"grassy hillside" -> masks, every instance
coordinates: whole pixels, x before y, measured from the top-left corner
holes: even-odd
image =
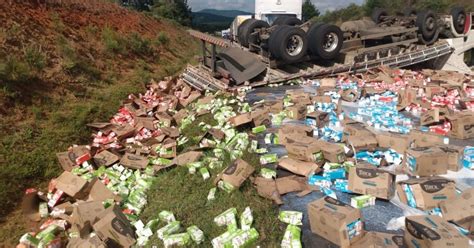
[[[4,242],[14,239],[28,228],[17,220],[20,213],[16,210],[25,189],[34,186],[42,186],[61,171],[54,153],[64,151],[72,144],[85,144],[90,140],[90,132],[84,124],[112,116],[119,106],[121,100],[125,99],[129,93],[142,92],[146,83],[153,78],[158,80],[166,76],[177,73],[191,60],[198,50],[198,46],[182,27],[170,22],[121,8],[113,4],[102,4],[98,6],[51,6],[47,8],[15,3],[9,4],[0,4],[0,70],[0,129],[2,134],[0,138],[0,246],[12,244]]]

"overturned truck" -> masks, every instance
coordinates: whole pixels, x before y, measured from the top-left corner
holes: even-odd
[[[433,45],[440,37],[449,38],[463,36],[470,29],[471,19],[462,8],[454,7],[449,15],[437,15],[430,10],[422,11],[408,10],[403,14],[390,15],[384,9],[375,9],[371,18],[365,18],[361,20],[344,22],[340,27],[332,24],[303,22],[296,17],[286,15],[277,18],[271,25],[265,21],[252,18],[244,20],[232,36],[240,45],[252,52],[257,53],[277,64],[288,64],[311,60],[334,60],[344,56],[349,56],[358,62],[374,57],[382,57],[399,52],[402,46],[407,46],[414,44]]]
[[[447,39],[458,39],[470,40],[473,33],[473,13],[466,13],[463,8],[454,7],[450,14],[438,15],[429,10],[419,11],[409,9],[401,13],[390,14],[384,9],[375,9],[371,17],[345,22],[339,26],[325,23],[302,22],[299,15],[291,12],[265,13],[258,13],[254,16],[238,16],[232,24],[226,40],[190,30],[191,35],[201,40],[203,47],[202,67],[196,68],[188,68],[187,82],[203,89],[227,89],[244,85],[256,86],[272,83],[278,83],[298,78],[309,78],[340,73],[363,71],[380,66],[402,67],[426,61],[432,61],[452,53],[454,49]],[[213,49],[208,49],[209,43]],[[222,47],[218,51],[216,47]]]

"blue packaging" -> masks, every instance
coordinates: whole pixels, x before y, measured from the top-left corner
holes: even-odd
[[[344,168],[338,168],[340,169],[326,170],[323,173],[323,177],[330,179],[332,182],[332,180],[341,179],[345,179],[346,177],[346,172]]]
[[[309,177],[308,182],[308,184],[313,185],[314,185],[318,186],[322,188],[323,187],[331,187],[332,184],[331,180],[325,177],[317,175],[312,175],[314,176]]]
[[[463,167],[473,170],[474,168],[474,147],[468,146],[466,147],[465,147],[463,159]]]
[[[410,207],[416,208],[417,206],[416,201],[414,197],[413,192],[410,186],[411,185],[405,184],[403,185],[403,189],[407,198],[407,202]]]
[[[352,191],[348,190],[348,180],[342,179],[336,179],[334,185],[335,185],[335,189],[341,192],[348,193],[353,193]]]

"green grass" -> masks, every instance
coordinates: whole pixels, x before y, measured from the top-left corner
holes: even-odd
[[[215,200],[208,202],[207,197],[209,190],[215,186],[213,182],[217,174],[226,167],[210,170],[211,178],[205,181],[202,178],[199,173],[193,175],[188,173],[187,167],[178,167],[162,173],[159,173],[152,188],[148,193],[148,199],[149,203],[140,217],[145,223],[150,220],[158,217],[158,213],[163,210],[168,210],[174,213],[177,220],[181,221],[181,225],[185,228],[196,224],[205,234],[206,238],[205,242],[198,246],[194,245],[196,247],[210,247],[210,241],[226,231],[225,227],[218,227],[213,221],[214,217],[228,209],[234,207],[238,210],[239,217],[245,207],[250,206],[254,219],[254,227],[258,230],[260,237],[258,244],[262,247],[278,247],[283,236],[284,228],[280,221],[277,219],[278,213],[278,207],[270,201],[259,196],[249,180],[244,183],[239,190],[236,190],[229,194],[223,191],[217,191]],[[242,158],[255,167],[257,173],[260,167],[257,154],[246,153]],[[150,246],[163,244],[155,234],[149,242]]]
[[[248,205],[251,209],[254,217],[254,227],[258,230],[260,237],[258,244],[264,247],[278,247],[285,229],[277,218],[278,214],[278,207],[269,200],[259,196],[249,179],[238,189],[229,194],[221,190],[217,191],[215,200],[208,201],[207,196],[211,188],[215,187],[213,179],[231,163],[230,159],[224,159],[224,164],[222,168],[209,169],[212,178],[204,181],[199,173],[189,175],[187,167],[178,167],[158,174],[152,187],[148,194],[148,205],[140,216],[141,221],[147,222],[158,217],[158,213],[163,210],[171,211],[181,223],[183,229],[192,225],[196,225],[207,235],[204,243],[195,247],[210,247],[210,241],[226,231],[225,227],[218,227],[213,221],[214,217],[228,209],[234,207],[238,210],[239,216]],[[198,140],[192,137],[198,137],[205,133],[197,126],[202,122],[211,125],[216,125],[217,121],[212,118],[212,114],[206,114],[196,118],[193,122],[182,130],[181,134],[189,139],[184,147],[190,147],[198,144]],[[255,175],[260,172],[259,155],[245,151],[242,158],[255,168]],[[150,246],[163,244],[155,234],[149,243]],[[211,155],[212,151],[206,151],[204,155]],[[226,96],[216,96],[220,98]]]

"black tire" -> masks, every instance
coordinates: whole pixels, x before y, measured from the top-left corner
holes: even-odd
[[[338,56],[343,44],[343,33],[339,27],[334,25],[328,24],[321,24],[323,25],[314,24],[309,30],[308,36],[309,44],[309,48],[312,54],[318,56],[323,59],[330,60],[334,59]],[[332,45],[331,41],[327,39],[332,39]],[[331,35],[331,37],[327,36]]]
[[[280,16],[273,22],[272,26],[281,25],[298,26],[303,24],[303,22],[299,19],[295,17],[287,16]]]
[[[247,19],[238,26],[238,33],[237,38],[240,44],[241,44],[247,39],[245,39],[243,30],[246,29],[249,23],[254,21],[254,19]]]
[[[270,35],[269,42],[269,48],[270,52],[276,59],[280,59],[288,63],[292,63],[299,62],[307,54],[308,44],[306,34],[301,28],[290,26],[281,26],[281,28],[279,27]],[[293,45],[297,47],[290,47],[290,41],[294,41]]]
[[[434,37],[436,32],[437,32],[438,26],[435,14],[432,11],[428,10],[429,11],[424,11],[420,12],[417,14],[416,25],[419,29],[418,32],[422,35],[424,40],[430,40]]]
[[[418,15],[417,14],[417,13],[416,9],[408,7],[409,8],[405,8],[403,12],[404,16],[409,17]]]
[[[458,34],[463,34],[464,32],[465,24],[467,20],[466,12],[465,11],[463,7],[453,7],[451,10],[451,14],[453,21],[453,27]]]
[[[428,39],[425,39],[421,34],[419,40],[422,44],[426,45],[430,45],[434,44],[438,39],[439,37],[439,33],[437,30],[434,35],[431,39],[427,40]]]
[[[261,20],[251,19],[253,21],[248,22],[242,29],[242,39],[240,42],[242,46],[249,47],[249,42],[255,43],[259,41],[255,38],[251,38],[251,34],[256,30],[254,29],[263,28],[268,28],[269,24],[266,22]]]
[[[377,24],[381,22],[382,21],[382,17],[388,16],[388,12],[384,9],[380,8],[377,8],[373,10],[372,15],[371,17],[373,21]]]

